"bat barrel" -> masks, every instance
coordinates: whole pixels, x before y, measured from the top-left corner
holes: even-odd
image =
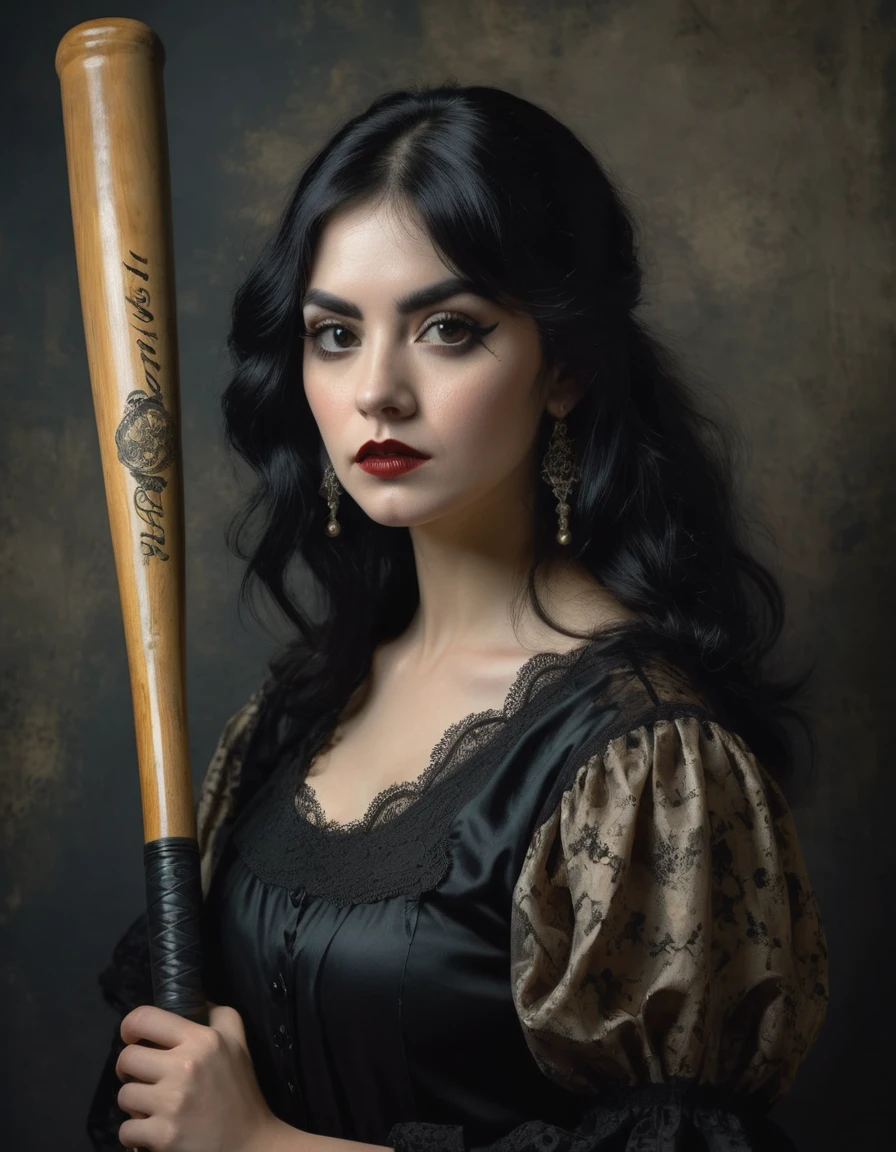
[[[161,40],[151,28],[140,21],[124,18],[109,18],[84,22],[72,28],[64,35],[57,48],[55,63],[57,73],[61,79],[64,71],[69,62],[110,52],[129,51],[150,55],[156,59],[160,69],[164,64],[164,50]]]
[[[138,20],[111,18],[86,22],[69,30],[58,45],[55,63],[60,82],[76,254],[89,369],[125,635],[134,714],[144,831],[148,921],[155,1002],[177,1013],[201,1019],[206,1006],[199,978],[200,873],[189,757],[185,680],[185,565],[180,404],[169,166],[162,74],[164,51],[157,34]]]
[[[194,806],[189,766],[185,685],[184,556],[180,400],[169,170],[162,77],[163,49],[155,32],[137,20],[109,19],[77,25],[63,37],[55,57],[61,88],[75,243],[87,351],[129,663],[146,842],[165,836],[195,836]]]

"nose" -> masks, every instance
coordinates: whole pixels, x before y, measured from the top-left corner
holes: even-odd
[[[398,356],[391,354],[389,348],[384,346],[371,353],[366,363],[359,363],[359,379],[355,395],[355,406],[362,415],[370,417],[381,415],[389,419],[403,418],[412,414],[416,406],[412,388]]]

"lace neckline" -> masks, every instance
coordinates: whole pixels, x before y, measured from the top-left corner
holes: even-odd
[[[398,781],[379,791],[373,798],[362,816],[345,822],[327,817],[313,787],[304,777],[315,755],[329,742],[337,723],[333,722],[312,747],[306,747],[299,758],[301,780],[293,791],[293,810],[299,820],[331,836],[349,836],[368,831],[397,817],[408,808],[439,779],[465,762],[486,743],[493,732],[506,724],[531,697],[540,682],[551,683],[558,677],[545,674],[555,670],[562,675],[568,669],[575,666],[598,641],[593,638],[564,652],[548,651],[538,652],[526,659],[517,671],[501,707],[469,713],[448,727],[431,751],[428,764],[418,776],[408,781]]]

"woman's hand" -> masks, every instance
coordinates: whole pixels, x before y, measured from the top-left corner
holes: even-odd
[[[240,1014],[234,1008],[210,1004],[208,1027],[151,1005],[140,1005],[123,1018],[120,1033],[127,1046],[119,1056],[115,1071],[119,1079],[125,1082],[118,1095],[118,1105],[132,1116],[119,1127],[119,1139],[126,1147],[146,1149],[150,1152],[260,1152],[268,1143],[269,1135],[282,1126],[267,1106],[256,1079]],[[139,1045],[140,1039],[157,1044],[159,1049]]]

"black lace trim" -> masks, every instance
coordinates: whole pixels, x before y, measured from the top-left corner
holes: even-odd
[[[449,870],[450,827],[461,809],[484,787],[494,766],[517,738],[521,724],[535,724],[563,692],[573,692],[595,679],[594,662],[602,657],[600,640],[594,640],[564,653],[537,653],[522,665],[501,709],[471,714],[449,727],[434,750],[429,766],[418,780],[391,786],[379,794],[362,819],[346,824],[326,820],[318,805],[318,821],[308,818],[312,806],[307,792],[297,793],[296,775],[306,771],[314,752],[324,745],[332,728],[321,725],[300,751],[298,760],[278,768],[248,805],[233,831],[234,847],[248,868],[263,882],[328,900],[338,906],[373,902],[400,894],[415,897],[437,886]],[[611,695],[619,714],[614,724],[596,733],[593,744],[579,749],[573,762],[558,766],[557,778],[544,809],[550,812],[582,763],[617,735],[651,719],[694,714],[711,721],[712,713],[681,700],[646,707],[641,671],[626,685],[616,684]],[[626,658],[613,666],[619,682],[633,675]]]
[[[463,1127],[458,1125],[436,1124],[417,1122],[407,1122],[394,1125],[388,1133],[386,1144],[397,1152],[468,1152]]]
[[[734,1094],[722,1087],[683,1081],[633,1087],[608,1083],[599,1100],[587,1106],[581,1123],[573,1131],[538,1120],[525,1122],[488,1145],[476,1144],[476,1152],[796,1152],[795,1146],[781,1128],[767,1117],[765,1107],[753,1098]],[[462,1126],[410,1122],[394,1124],[385,1142],[397,1152],[472,1152]]]
[[[339,836],[365,832],[396,817],[414,802],[441,777],[461,766],[491,739],[495,726],[506,722],[515,715],[539,688],[547,685],[546,675],[557,671],[561,672],[582,658],[587,644],[563,653],[544,652],[533,654],[519,669],[501,707],[470,713],[448,727],[431,752],[428,765],[420,775],[409,781],[400,781],[388,786],[375,795],[363,816],[347,822],[327,818],[312,786],[303,777],[296,785],[295,807],[300,817],[315,826]],[[302,777],[319,751],[328,744],[333,730],[324,735],[311,755],[303,757]]]
[[[250,870],[264,882],[329,900],[335,904],[370,903],[398,894],[416,896],[437,886],[449,867],[448,832],[459,810],[484,786],[496,758],[504,754],[516,738],[520,724],[535,720],[565,686],[594,645],[593,641],[564,653],[537,653],[522,665],[501,709],[474,713],[452,725],[443,735],[423,776],[409,784],[386,788],[361,821],[346,825],[310,822],[297,808],[296,762],[275,771],[267,787],[260,790],[233,831],[233,845]],[[313,753],[323,742],[321,731],[317,740],[308,743],[298,757],[298,772],[305,771]]]

